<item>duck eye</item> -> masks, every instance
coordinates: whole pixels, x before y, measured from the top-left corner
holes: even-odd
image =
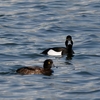
[[[50,64],[50,62],[47,63]]]

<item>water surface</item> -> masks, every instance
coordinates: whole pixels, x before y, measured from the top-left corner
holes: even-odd
[[[1,0],[0,3],[0,100],[100,100],[100,42],[100,0],[60,0],[38,0],[40,1],[34,0]],[[16,69],[25,66],[29,66],[38,65],[42,67],[43,61],[48,58],[53,59],[54,63],[56,67],[52,68],[54,72],[52,76],[36,75],[26,75],[24,76],[16,74]],[[65,56],[61,57],[47,56],[39,54],[47,48],[52,47],[61,46],[65,46],[64,43],[67,35],[71,35],[73,39],[74,43],[73,49],[75,52],[74,56],[70,60]]]

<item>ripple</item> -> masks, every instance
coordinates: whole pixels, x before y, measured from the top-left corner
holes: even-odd
[[[31,53],[33,54],[21,54],[21,56],[32,58],[36,58],[44,56],[43,55],[35,53]]]
[[[6,46],[15,46],[20,44],[14,43],[6,43],[1,45]]]
[[[0,75],[7,75],[11,72],[0,72]]]
[[[83,71],[75,73],[81,75],[87,75],[85,76],[90,75],[94,75],[91,73],[86,71]]]
[[[0,17],[4,17],[6,15],[1,14]]]
[[[25,100],[29,99],[40,100],[73,100],[71,99],[78,100],[100,100],[100,66],[99,62],[100,58],[100,49],[99,51],[100,45],[100,10],[99,12],[100,5],[99,0],[75,0],[77,1],[71,0],[49,0],[30,0],[26,1],[20,0],[12,0],[6,1],[1,0],[0,3],[0,43],[0,83],[0,100],[8,99],[11,100]],[[16,69],[25,66],[31,66],[35,64],[43,65],[43,61],[48,58],[53,59],[54,63],[58,68],[53,68],[54,72],[52,76],[36,75],[20,75],[16,74]],[[71,58],[66,58],[65,56],[61,57],[52,57],[39,54],[46,48],[53,46],[65,46],[64,42],[67,35],[71,35],[73,39],[74,44],[72,49],[75,50],[75,55]]]
[[[76,92],[67,92],[70,94],[84,94],[82,95],[87,94],[88,94],[100,92],[100,89],[95,89],[97,90],[93,90],[86,92],[80,92],[82,91]]]

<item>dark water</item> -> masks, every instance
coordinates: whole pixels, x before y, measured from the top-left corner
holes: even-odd
[[[0,3],[0,100],[100,100],[100,0],[1,0]],[[51,68],[54,70],[54,74],[52,76],[36,75],[24,75],[26,76],[17,75],[15,72],[16,69],[24,66],[28,66],[37,65],[42,66],[43,61],[48,58],[53,59],[54,63],[57,68]],[[73,48],[75,52],[73,59],[67,59],[66,56],[62,57],[45,56],[40,54],[45,48],[60,46],[64,46],[65,39],[67,35],[71,35],[73,38],[74,44]]]

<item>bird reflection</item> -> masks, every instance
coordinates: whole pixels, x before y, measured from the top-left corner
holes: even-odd
[[[72,60],[72,57],[75,55],[71,54],[67,54],[66,60]]]

